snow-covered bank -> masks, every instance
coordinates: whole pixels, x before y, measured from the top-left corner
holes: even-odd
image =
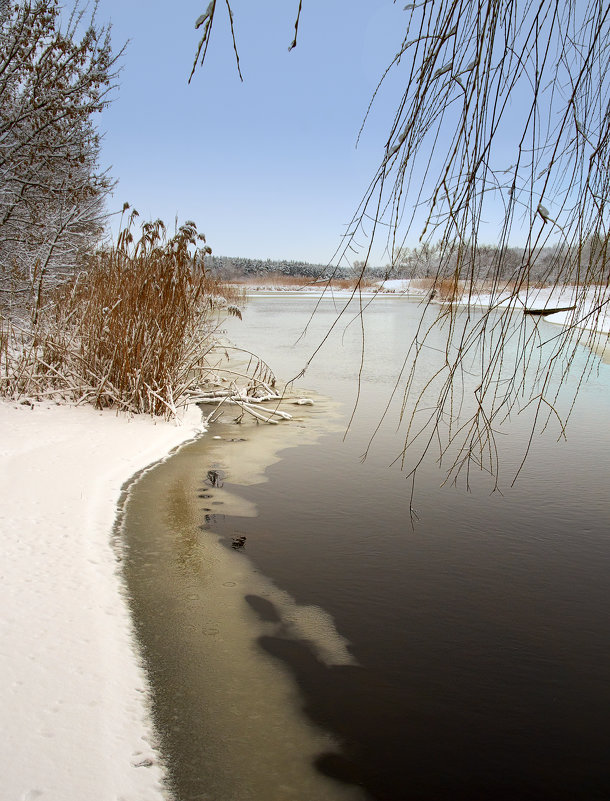
[[[530,287],[517,293],[517,301],[510,291],[491,293],[482,290],[469,293],[467,288],[457,300],[458,305],[468,305],[486,308],[507,306],[509,303],[516,307],[538,310],[576,306],[575,310],[558,312],[544,316],[545,321],[564,326],[572,326],[601,333],[610,333],[610,295],[606,287],[596,285],[587,288],[569,285],[565,286]],[[430,289],[422,288],[421,283],[416,280],[404,279],[390,279],[379,284],[379,293],[391,293],[402,294],[412,297],[430,295]],[[439,297],[429,298],[434,305],[443,303],[443,299]]]
[[[154,801],[162,798],[162,768],[154,748],[147,710],[146,679],[136,654],[128,609],[122,593],[111,536],[122,485],[137,471],[164,456],[168,451],[203,430],[198,407],[189,408],[180,424],[155,421],[146,417],[128,419],[111,412],[38,404],[33,407],[0,402],[0,522],[2,557],[0,568],[0,716],[2,728],[1,797],[13,801],[85,801]]]
[[[462,306],[468,305],[486,308],[511,306],[532,309],[556,308],[576,305],[576,310],[559,312],[545,316],[547,322],[610,334],[610,296],[606,288],[598,286],[587,288],[572,286],[555,287],[534,287],[518,292],[518,301],[510,291],[491,293],[484,290],[470,292],[466,289],[454,302]],[[312,284],[299,287],[277,284],[245,285],[246,294],[252,296],[278,296],[307,299],[348,300],[353,294],[353,290]],[[361,289],[358,295],[367,299],[379,295],[426,299],[434,305],[443,305],[446,301],[438,295],[431,297],[432,281],[427,285],[419,279],[388,279],[379,282],[374,286]]]
[[[508,292],[493,296],[488,293],[473,294],[470,299],[464,295],[459,302],[465,305],[469,300],[472,305],[487,307],[492,306],[505,306],[512,302],[513,306],[521,306],[530,310],[541,310],[576,306],[573,310],[556,312],[544,316],[545,321],[564,326],[571,326],[600,333],[610,333],[610,295],[605,287],[597,286],[586,288],[568,285],[557,287],[533,287],[518,293],[517,304]]]

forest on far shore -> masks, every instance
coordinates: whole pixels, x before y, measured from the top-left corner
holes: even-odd
[[[224,281],[233,281],[243,278],[264,277],[268,275],[317,279],[331,278],[342,279],[366,278],[372,280],[380,280],[393,278],[414,279],[436,279],[453,278],[458,271],[462,276],[469,275],[476,281],[485,281],[492,277],[510,282],[516,280],[526,266],[530,283],[541,284],[555,284],[560,277],[570,272],[565,270],[566,262],[570,262],[575,270],[596,255],[594,251],[606,250],[608,243],[588,241],[578,248],[569,248],[561,243],[532,251],[517,246],[501,248],[493,245],[482,244],[476,247],[473,265],[457,264],[458,248],[452,249],[436,244],[425,243],[418,247],[400,249],[393,263],[382,266],[375,266],[356,260],[349,266],[315,264],[297,260],[258,259],[243,257],[222,256],[210,254],[205,257],[206,270],[217,279]]]

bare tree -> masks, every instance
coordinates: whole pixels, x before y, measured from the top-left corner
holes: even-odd
[[[403,90],[374,175],[334,258],[338,265],[351,261],[353,252],[364,253],[363,272],[375,241],[384,239],[392,268],[401,266],[407,244],[417,237],[421,252],[434,247],[434,271],[428,259],[426,270],[436,282],[452,276],[452,289],[433,324],[422,325],[408,352],[407,368],[397,382],[408,430],[401,458],[413,475],[420,461],[404,461],[414,440],[425,441],[424,453],[436,442],[441,456],[451,452],[447,475],[455,479],[475,465],[498,475],[494,430],[511,412],[530,404],[536,408],[534,428],[557,416],[557,390],[571,366],[578,341],[595,346],[599,333],[581,333],[581,325],[596,329],[608,303],[608,204],[610,176],[610,80],[608,73],[610,46],[610,5],[604,0],[545,0],[523,4],[513,0],[417,0],[404,6],[406,32],[400,48],[391,58],[379,87],[390,73],[401,74]],[[537,329],[532,331],[522,313],[534,283],[573,286],[574,311],[566,327],[543,349]],[[436,399],[430,414],[417,414],[430,406],[429,394],[419,391],[429,336],[440,325],[448,339],[444,361],[435,377]],[[468,360],[469,369],[480,376],[466,420],[455,406],[456,388]],[[458,310],[472,301],[481,278],[489,283],[489,308],[475,318]],[[194,66],[205,57],[216,9],[215,0],[198,22],[205,27]],[[503,343],[517,326],[519,347],[508,374]],[[480,243],[492,226],[497,246],[482,260]],[[294,48],[302,2],[298,3]],[[534,379],[527,384],[523,376],[527,371]],[[224,0],[233,26],[233,12]]]
[[[0,299],[35,296],[35,308],[39,305],[43,289],[64,279],[82,265],[84,254],[91,250],[100,237],[104,222],[104,199],[110,188],[110,180],[98,167],[99,139],[91,118],[107,104],[118,56],[112,55],[109,29],[96,27],[94,16],[87,21],[77,3],[62,28],[58,0],[39,0],[3,7],[0,19],[0,294]]]

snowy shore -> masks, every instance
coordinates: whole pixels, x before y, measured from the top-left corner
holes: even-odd
[[[189,409],[180,423],[160,422],[147,417],[127,419],[114,413],[46,404],[29,406],[0,402],[0,432],[2,562],[0,566],[0,717],[2,724],[2,798],[18,801],[84,801],[157,801],[163,798],[162,785],[163,769],[154,745],[147,707],[147,683],[136,653],[131,624],[111,541],[112,531],[122,484],[135,474],[202,430],[199,408]]]

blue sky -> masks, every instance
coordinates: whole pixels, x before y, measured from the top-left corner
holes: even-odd
[[[194,220],[216,254],[270,258],[284,258],[326,263],[332,256],[359,201],[383,155],[383,149],[393,116],[396,93],[389,82],[356,150],[356,137],[376,83],[403,38],[405,14],[401,6],[388,2],[305,0],[301,17],[298,46],[289,54],[298,2],[291,0],[267,0],[263,3],[235,0],[232,4],[244,83],[237,76],[225,7],[220,1],[206,63],[187,84],[199,36],[193,24],[207,6],[207,0],[181,0],[172,4],[131,0],[100,0],[97,22],[111,22],[115,50],[128,40],[114,102],[102,115],[100,129],[105,132],[101,160],[119,182],[112,205],[118,210],[126,200],[146,218]],[[384,263],[383,254],[378,250],[376,263]]]
[[[410,50],[383,84],[358,146],[355,141],[373,92],[388,63],[401,47],[411,13],[392,0],[304,0],[297,48],[289,52],[299,0],[232,0],[244,83],[238,77],[224,0],[219,0],[206,63],[187,84],[200,33],[193,27],[209,0],[182,0],[171,5],[141,0],[99,0],[98,23],[112,23],[115,50],[127,42],[114,102],[102,115],[100,130],[105,131],[101,160],[119,182],[113,201],[116,210],[127,200],[145,219],[194,220],[217,255],[330,262],[384,154],[384,149],[413,63]],[[572,145],[577,141],[582,167],[587,168],[609,88],[606,74],[583,84],[577,101],[580,131],[572,120],[561,122],[582,55],[580,48],[589,33],[585,0],[559,21],[577,28],[584,40],[558,48],[549,13],[542,15],[550,47],[536,115],[530,115],[531,77],[538,64],[541,36],[530,36],[528,56],[522,55],[528,74],[515,77],[517,56],[506,58],[506,75],[499,68],[506,50],[501,34],[492,40],[489,65],[477,72],[478,98],[507,96],[496,107],[506,110],[496,128],[489,107],[479,118],[478,139],[495,130],[492,146],[476,164],[494,172],[485,192],[476,234],[479,242],[497,242],[513,173],[518,188],[508,242],[521,245],[541,232],[542,221],[535,212],[540,202],[550,211],[543,241],[559,237],[567,220],[580,218],[583,173],[573,172]],[[440,199],[433,207],[431,175],[442,176],[445,160],[459,131],[472,130],[459,122],[464,100],[452,75],[438,80],[440,97],[449,85],[452,99],[440,113],[422,114],[426,143],[404,162],[412,177],[411,192],[401,194],[400,244],[417,245],[428,212],[448,214]],[[452,57],[465,66],[473,57],[467,18],[460,29],[461,43],[455,51],[450,35],[438,54],[439,64]],[[448,176],[448,185],[461,187],[473,156],[469,150],[457,172]],[[382,232],[369,262],[383,266],[390,261]],[[537,6],[527,6],[519,30],[536,31],[530,18]],[[420,187],[424,188],[413,226],[409,224],[410,208]],[[431,225],[427,234],[434,239],[442,233]],[[392,144],[405,122],[404,109]],[[363,250],[350,254],[351,261],[365,256]]]

